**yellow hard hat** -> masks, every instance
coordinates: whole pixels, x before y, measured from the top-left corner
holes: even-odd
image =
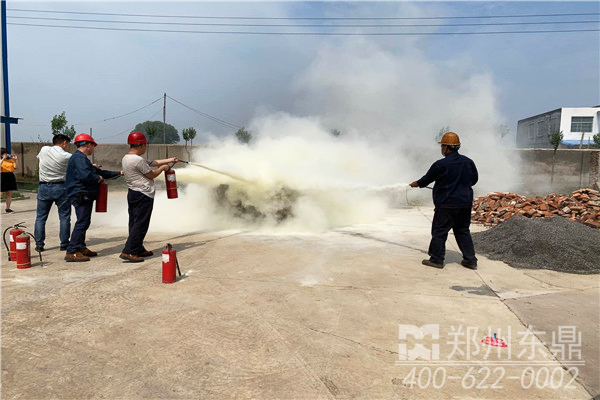
[[[456,133],[452,132],[446,132],[443,136],[439,144],[450,146],[459,146],[461,145],[459,137]]]

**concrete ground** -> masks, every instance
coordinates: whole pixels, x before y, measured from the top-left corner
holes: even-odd
[[[422,266],[429,240],[431,208],[396,209],[379,223],[346,227],[319,234],[290,235],[243,232],[183,232],[177,236],[149,232],[146,244],[156,255],[140,264],[123,263],[118,256],[127,235],[126,222],[118,229],[99,226],[102,215],[93,215],[87,245],[101,254],[88,263],[66,263],[58,247],[57,212],[50,214],[43,268],[34,256],[32,268],[17,270],[2,249],[1,285],[2,293],[2,398],[7,399],[256,398],[308,399],[327,398],[441,398],[588,399],[600,393],[598,333],[600,287],[598,275],[574,275],[542,270],[519,270],[481,256],[478,272],[463,268],[452,237],[448,246],[447,264],[443,271]],[[175,246],[184,276],[173,284],[161,284],[161,249],[167,241]],[[2,229],[23,220],[32,232],[35,215],[35,199],[14,203],[15,214],[2,216]],[[567,336],[558,337],[559,327],[574,326],[583,339],[572,344]],[[581,354],[581,360],[564,352],[556,359],[548,351],[560,344]],[[509,347],[486,346],[481,340],[496,333]],[[552,332],[557,333],[553,347]]]

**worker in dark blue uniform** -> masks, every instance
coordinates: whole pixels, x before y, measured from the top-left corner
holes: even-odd
[[[446,132],[440,142],[444,158],[436,161],[422,178],[411,183],[411,187],[425,187],[434,181],[433,198],[435,209],[431,232],[432,236],[428,252],[430,259],[422,261],[422,264],[440,269],[444,267],[445,247],[448,233],[452,228],[456,240],[463,257],[461,264],[465,267],[472,269],[477,269],[477,260],[469,228],[473,198],[472,186],[478,182],[478,173],[474,162],[469,158],[458,153],[460,146],[460,140],[457,134],[452,132]]]
[[[92,164],[88,157],[92,155],[97,144],[90,135],[83,133],[76,136],[74,140],[77,150],[69,159],[66,175],[66,190],[69,200],[74,207],[77,218],[66,250],[65,261],[70,262],[76,262],[89,261],[91,257],[97,256],[97,252],[88,249],[85,244],[86,232],[90,225],[93,203],[98,194],[98,185],[105,180],[122,175],[122,171],[110,171],[102,170]]]

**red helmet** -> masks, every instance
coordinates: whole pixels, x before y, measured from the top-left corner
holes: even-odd
[[[93,137],[85,133],[82,133],[75,136],[74,141],[74,143],[83,142],[89,142],[93,144],[95,146],[97,146],[97,144],[93,138]]]
[[[143,144],[147,143],[147,140],[145,135],[141,132],[131,132],[128,137],[127,143],[130,145],[135,144]]]

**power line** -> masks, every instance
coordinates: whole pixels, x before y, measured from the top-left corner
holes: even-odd
[[[135,129],[135,125],[134,128],[131,129],[128,128],[116,134],[108,136],[103,137],[102,139],[109,139],[114,138],[120,136],[125,133],[133,131],[133,129]],[[160,108],[149,117],[148,116],[147,120],[151,120],[154,116],[161,112],[162,112],[163,108],[162,105]],[[158,99],[160,100],[163,98],[161,97]],[[154,103],[153,101],[152,105]]]
[[[133,114],[142,110],[154,104],[162,99],[162,97],[159,98],[148,104],[133,111],[124,114],[95,121],[87,122],[78,122],[71,124],[74,126],[87,125],[94,124],[116,119]],[[21,124],[27,126],[49,126],[49,124],[34,124],[36,123],[28,124]],[[161,109],[162,111],[162,106]]]
[[[132,114],[148,107],[154,104],[162,99],[162,97],[159,97],[159,98],[148,104],[136,110],[132,111],[128,113],[117,116],[104,119],[103,122],[119,118]]]
[[[195,109],[167,95],[166,97],[170,99],[184,107],[199,114],[200,115],[224,126],[235,129],[241,129],[242,127],[236,125],[223,120]]]
[[[154,18],[178,18],[201,19],[219,19],[248,20],[424,20],[447,19],[511,18],[555,17],[556,16],[581,16],[600,15],[600,13],[562,13],[540,14],[503,15],[471,16],[444,16],[422,17],[276,17],[232,16],[201,16],[179,15],[134,14],[126,13],[107,13],[91,12],[65,11],[30,9],[16,9],[10,8],[6,11],[29,12],[90,15],[123,16],[145,17]]]
[[[130,112],[117,116],[111,117],[96,121],[88,122],[81,122],[72,124],[76,126],[81,125],[85,125],[104,122],[111,120],[117,119],[122,117],[127,116],[142,110],[154,104],[162,99],[162,97],[161,97],[142,107]]]
[[[600,31],[600,29],[575,29],[553,30],[532,30],[510,31],[491,31],[469,32],[387,32],[368,33],[350,32],[345,33],[339,32],[274,32],[252,31],[202,31],[180,30],[153,29],[120,28],[100,27],[78,26],[20,23],[7,23],[8,25],[58,28],[77,29],[119,31],[142,32],[175,33],[208,34],[268,35],[307,36],[439,36],[462,35],[487,35],[510,34],[528,34],[551,33],[595,32]]]
[[[573,24],[579,24],[600,23],[600,20],[568,21],[549,21],[527,22],[509,22],[487,23],[425,24],[249,24],[227,23],[201,23],[179,22],[158,22],[136,21],[106,20],[67,18],[35,17],[21,16],[8,16],[9,19],[40,20],[80,22],[105,23],[132,24],[155,25],[197,26],[215,26],[238,27],[308,27],[331,28],[342,28],[347,27],[358,28],[362,27],[366,28],[413,27],[450,27],[473,26],[502,26],[525,25]]]

